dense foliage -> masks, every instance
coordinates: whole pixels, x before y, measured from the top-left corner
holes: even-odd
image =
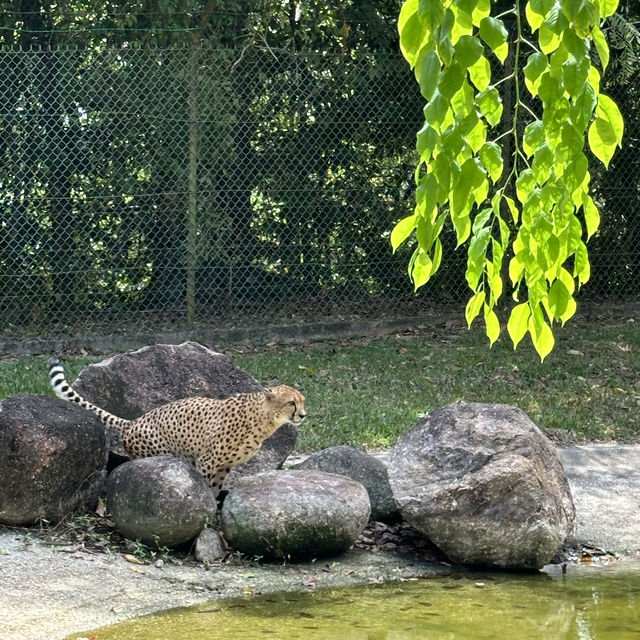
[[[507,328],[515,347],[528,332],[542,359],[554,348],[553,321],[566,322],[576,311],[575,291],[590,279],[590,265],[586,242],[600,226],[600,213],[593,199],[585,139],[592,154],[607,167],[616,149],[622,142],[624,123],[616,103],[601,91],[601,78],[609,63],[610,51],[600,26],[617,10],[617,0],[530,0],[525,6],[519,0],[494,18],[489,0],[461,0],[450,3],[437,0],[406,0],[398,21],[402,51],[413,70],[427,104],[424,109],[425,123],[418,135],[419,164],[416,173],[416,206],[414,212],[395,226],[391,240],[395,249],[415,231],[417,244],[408,270],[416,288],[423,286],[439,268],[443,255],[439,235],[447,217],[454,224],[458,245],[468,242],[467,282],[473,293],[465,311],[469,326],[482,310],[487,334],[492,344],[500,335],[501,327],[496,311],[508,277],[517,305],[511,309]],[[512,105],[504,127],[503,95],[498,87],[506,81],[513,86]],[[506,72],[497,82],[493,77],[488,55],[492,54]],[[503,18],[512,17],[512,39]]]

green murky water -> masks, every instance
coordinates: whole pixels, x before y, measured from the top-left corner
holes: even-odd
[[[205,603],[196,607],[176,610],[123,623],[87,634],[74,634],[70,639],[94,635],[97,640],[214,640],[218,639],[339,640],[489,640],[640,640],[640,568],[617,568],[613,569],[583,570],[567,576],[492,574],[477,573],[347,589],[325,589],[307,593],[268,594],[230,601]]]

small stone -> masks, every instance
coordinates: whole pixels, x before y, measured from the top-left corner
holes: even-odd
[[[199,562],[208,563],[223,559],[227,554],[227,549],[219,533],[215,529],[206,528],[202,530],[197,539],[195,547],[195,557]]]

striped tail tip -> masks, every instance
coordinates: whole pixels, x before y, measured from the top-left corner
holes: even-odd
[[[51,387],[58,396],[68,400],[69,396],[70,387],[65,379],[64,368],[61,361],[57,358],[52,358],[48,359],[50,383]]]

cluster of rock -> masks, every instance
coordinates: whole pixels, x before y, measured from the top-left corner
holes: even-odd
[[[57,522],[76,511],[94,509],[98,497],[106,492],[108,509],[119,530],[129,538],[160,546],[174,546],[197,539],[196,557],[206,561],[222,556],[226,550],[212,524],[219,525],[230,549],[265,558],[309,558],[339,553],[351,547],[370,519],[390,522],[403,518],[456,562],[506,568],[539,568],[550,560],[572,529],[575,516],[569,486],[554,446],[525,414],[513,406],[457,403],[434,411],[405,434],[391,452],[389,465],[353,447],[334,447],[315,454],[290,471],[281,467],[294,448],[297,432],[290,424],[279,429],[250,461],[235,468],[224,483],[227,493],[220,512],[205,480],[188,463],[168,456],[122,462],[125,455],[117,433],[108,432],[93,414],[53,396],[19,395],[0,402],[0,524],[29,525],[41,518]],[[220,398],[260,388],[257,382],[223,355],[192,342],[176,346],[159,345],[116,356],[85,368],[73,385],[89,401],[125,418],[133,418],[157,406],[182,397],[205,396]]]

